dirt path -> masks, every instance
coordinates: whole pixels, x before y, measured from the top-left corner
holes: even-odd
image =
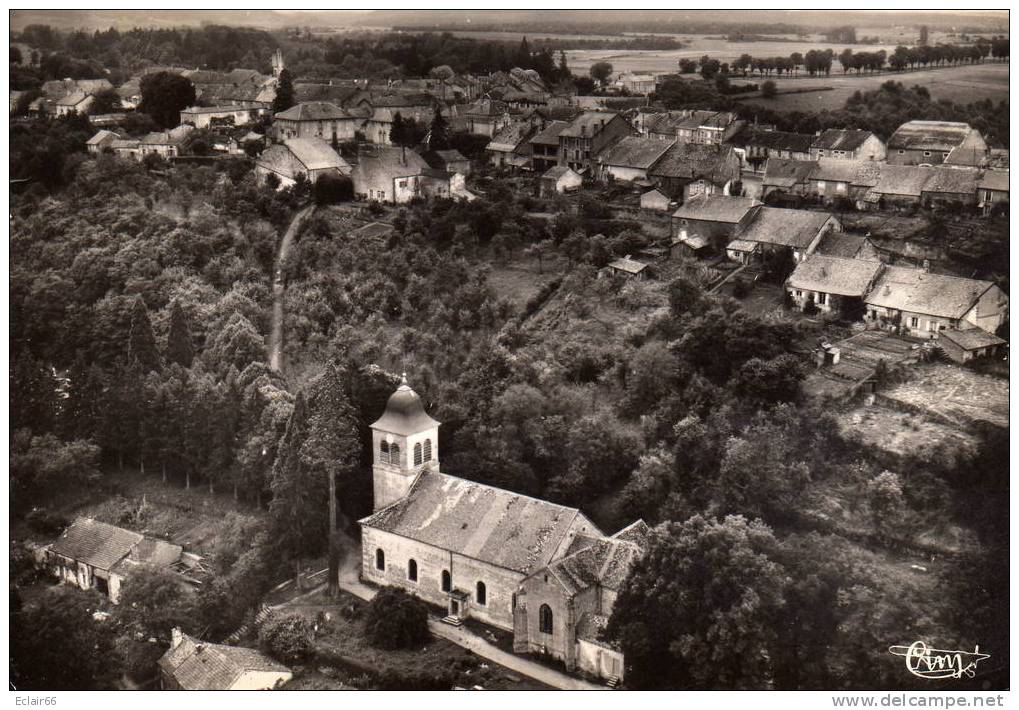
[[[272,369],[280,371],[282,363],[283,329],[283,304],[285,293],[285,285],[282,274],[282,268],[298,232],[305,219],[312,214],[315,208],[314,203],[302,209],[295,215],[282,239],[276,258],[274,268],[273,295],[273,309],[269,348],[269,364]]]

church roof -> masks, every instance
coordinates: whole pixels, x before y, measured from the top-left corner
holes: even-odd
[[[425,412],[423,403],[420,397],[407,383],[405,376],[401,385],[389,398],[385,411],[381,417],[370,426],[372,428],[399,435],[406,436],[439,426],[440,422],[436,421]]]
[[[621,589],[632,565],[643,553],[644,539],[640,543],[626,538],[600,538],[592,544],[583,546],[580,550],[567,555],[551,563],[549,568],[570,594],[575,594],[583,590],[596,585],[613,590]]]
[[[585,520],[578,510],[430,470],[423,470],[405,497],[360,521],[363,525],[388,532],[524,574],[529,574],[547,565],[578,516]],[[601,533],[588,521],[594,535]]]

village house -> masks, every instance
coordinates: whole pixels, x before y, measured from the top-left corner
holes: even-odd
[[[90,154],[95,155],[101,153],[108,148],[112,150],[112,143],[122,137],[115,132],[103,129],[99,131],[89,139],[86,143],[87,150]]]
[[[874,261],[880,260],[879,253],[872,242],[866,236],[840,231],[831,230],[825,233],[815,248],[813,253],[819,255],[837,257],[848,259],[854,259]]]
[[[699,110],[688,110],[681,112],[683,118],[676,126],[676,139],[681,143],[692,143],[704,145],[717,145],[723,143],[741,130],[743,126],[742,122],[738,122],[734,113]]]
[[[641,182],[648,185],[648,171],[668,150],[675,143],[634,135],[625,137],[599,154],[596,161],[598,177],[604,181]]]
[[[682,202],[699,195],[730,194],[740,178],[739,160],[732,148],[726,145],[703,145],[677,142],[669,147],[647,171],[648,178],[660,190],[674,200]]]
[[[994,357],[1007,345],[1006,341],[996,335],[977,328],[972,328],[965,330],[946,330],[940,333],[938,340],[938,344],[947,357],[953,361],[962,364],[978,358],[989,357]]]
[[[901,125],[890,137],[887,146],[887,163],[895,165],[934,165],[943,163],[956,148],[986,155],[987,146],[981,134],[966,123],[941,121],[910,121]]]
[[[675,204],[670,197],[659,189],[655,188],[642,194],[640,198],[640,206],[642,210],[658,212],[667,212]]]
[[[699,195],[687,200],[672,216],[672,236],[681,240],[689,237],[698,236],[705,240],[710,248],[716,251],[722,251],[728,243],[737,238],[749,227],[761,206],[760,202],[751,198],[722,195]]]
[[[979,174],[975,171],[941,167],[930,169],[930,178],[926,181],[922,190],[921,200],[923,205],[927,207],[950,206],[973,206],[977,204]]]
[[[66,529],[57,540],[44,549],[44,558],[47,566],[59,580],[85,590],[94,589],[115,604],[119,602],[122,585],[134,571],[143,566],[151,566],[180,572],[180,583],[185,586],[196,582],[190,574],[201,570],[201,558],[183,551],[181,546],[88,518],[79,518]]]
[[[158,661],[160,690],[215,691],[238,690],[269,690],[276,689],[292,679],[293,673],[289,668],[254,649],[206,642],[192,637],[177,628],[171,630],[171,646]]]
[[[803,196],[806,192],[807,186],[810,177],[816,169],[816,161],[796,159],[770,158],[766,162],[761,183],[761,195],[763,199],[774,193]],[[742,176],[745,180],[747,176],[745,172]]]
[[[278,141],[285,141],[292,138],[316,138],[330,142],[352,142],[364,118],[347,110],[328,102],[308,102],[298,104],[273,116],[273,131]]]
[[[378,145],[388,146],[392,144],[391,135],[392,128],[395,118],[395,113],[392,109],[384,108],[356,108],[348,110],[352,116],[362,116],[361,132],[365,141]]]
[[[242,126],[257,122],[261,117],[269,114],[269,110],[254,104],[249,105],[229,106],[214,106],[210,107],[194,106],[183,109],[180,113],[180,123],[189,125],[201,129],[208,128]]]
[[[498,168],[509,167],[518,169],[530,167],[530,145],[529,140],[536,130],[530,122],[517,121],[504,126],[491,140],[485,147],[491,165]]]
[[[149,155],[156,155],[164,159],[178,156],[182,145],[187,135],[194,128],[189,125],[183,125],[164,131],[153,132],[145,135],[138,142],[138,149],[134,156],[141,159]]]
[[[861,161],[827,158],[819,158],[815,163],[815,168],[810,174],[806,194],[815,196],[827,205],[838,198],[849,200],[862,206],[865,196],[877,184],[882,164]]]
[[[117,138],[109,142],[108,147],[116,156],[137,160],[141,159],[140,139]]]
[[[466,121],[467,132],[493,137],[507,125],[512,120],[510,115],[509,106],[504,102],[487,98],[483,98],[465,108],[464,114]]]
[[[544,173],[539,180],[539,196],[544,197],[576,191],[582,186],[583,177],[567,166],[553,166]]]
[[[467,177],[471,172],[471,161],[455,149],[428,151],[422,154],[422,156],[431,168],[442,170],[453,173],[457,173]]]
[[[54,112],[57,117],[64,116],[73,113],[83,115],[87,114],[89,109],[94,102],[94,96],[81,91],[75,91],[59,99],[55,103],[55,108]]]
[[[886,156],[886,148],[883,142],[874,134],[868,131],[855,129],[828,129],[819,133],[814,139],[810,147],[810,155],[812,159],[827,158],[868,161],[884,161]]]
[[[393,147],[377,147],[360,153],[358,161],[351,174],[355,194],[358,198],[381,202],[406,203],[420,194],[420,184],[425,171],[431,170],[422,157],[412,150]]]
[[[679,126],[687,118],[682,111],[674,111],[662,112],[656,109],[640,107],[635,112],[632,118],[632,124],[639,135],[675,143],[678,137]]]
[[[578,628],[585,614],[610,615],[614,591],[643,547],[638,540],[619,559],[611,579],[589,578],[590,591],[552,586],[538,589],[528,581],[536,577],[543,584],[557,574],[549,565],[580,551],[579,537],[591,538],[597,544],[610,540],[579,510],[440,473],[439,422],[427,415],[422,400],[404,381],[390,398],[382,417],[372,424],[374,514],[359,521],[362,532],[362,578],[373,584],[399,586],[448,612],[445,622],[459,625],[468,617],[513,633],[515,650],[543,651],[565,662],[567,670],[582,669],[602,676],[607,667],[620,679],[623,669],[621,655],[615,664],[600,659],[594,648],[580,652],[580,643],[589,637]]]
[[[871,260],[863,260],[813,254],[798,264],[786,281],[786,290],[794,304],[802,310],[812,303],[821,313],[831,313],[853,318],[861,318],[864,311],[863,300],[884,268],[882,262]]]
[[[769,207],[765,206],[758,210],[752,222],[726,248],[727,255],[730,259],[746,265],[759,262],[776,253],[787,254],[794,263],[799,263],[813,252],[826,234],[841,231],[841,223],[833,215],[812,211]]]
[[[885,164],[881,166],[876,184],[868,190],[863,199],[864,207],[875,207],[883,209],[894,208],[913,208],[921,204],[924,187],[931,176],[931,169],[914,166],[901,166]]]
[[[989,170],[984,172],[977,183],[977,194],[978,206],[983,210],[984,214],[989,214],[996,205],[1003,204],[1007,205],[1009,201],[1009,170]]]
[[[352,168],[328,143],[318,138],[292,138],[270,146],[256,159],[254,171],[257,176],[266,180],[270,174],[278,178],[280,187],[292,186],[300,175],[313,184],[323,175],[351,175]]]
[[[558,165],[559,151],[559,134],[570,124],[566,121],[556,120],[548,120],[543,128],[533,135],[530,139],[531,169],[536,173],[543,174],[552,167]]]
[[[623,72],[617,76],[614,85],[622,91],[630,94],[641,95],[648,95],[652,93],[656,90],[656,78],[654,74],[649,73]]]
[[[771,159],[802,161],[812,160],[811,149],[815,137],[811,135],[763,129],[756,126],[746,125],[727,141],[735,150],[740,160],[742,169],[759,173]]]
[[[619,113],[608,111],[584,111],[559,133],[559,164],[568,166],[582,175],[594,168],[597,156],[605,149],[625,137],[634,134],[633,128]]]
[[[926,270],[888,265],[883,271],[865,300],[867,308],[865,319],[886,328],[919,338],[937,338],[941,332],[949,329],[966,330],[975,327],[993,334],[1007,319],[1008,295],[993,282],[930,273]]]

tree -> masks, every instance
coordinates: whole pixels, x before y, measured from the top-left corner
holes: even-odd
[[[259,646],[268,654],[277,660],[286,663],[301,662],[313,651],[313,631],[311,623],[302,615],[296,611],[282,616],[273,616],[263,623],[258,633]]]
[[[121,106],[121,101],[119,96],[114,89],[105,89],[93,95],[93,102],[89,109],[90,114],[103,114],[112,113],[120,110]]]
[[[166,640],[170,629],[178,626],[190,634],[199,632],[194,620],[194,593],[177,573],[165,568],[145,566],[134,570],[123,584],[116,610],[117,618],[131,630],[141,633],[146,638],[153,637]]]
[[[327,174],[323,174],[317,180],[314,187],[314,198],[317,205],[337,204],[346,201],[354,200],[353,184],[349,176]]]
[[[902,526],[902,515],[906,508],[901,478],[896,473],[889,471],[884,471],[867,484],[867,496],[873,521],[880,534],[887,539],[895,535]]]
[[[682,523],[666,523],[654,529],[643,558],[634,563],[614,605],[604,636],[621,644],[629,667],[628,682],[639,688],[684,689],[768,689],[774,686],[775,660],[781,650],[778,623],[781,618],[788,581],[783,569],[768,557],[777,544],[770,527],[735,515],[719,520],[697,515]]]
[[[19,489],[37,492],[51,492],[79,484],[91,484],[99,479],[99,447],[89,440],[62,441],[50,433],[33,437],[28,429],[17,430],[12,441],[10,459],[10,471],[11,483]]]
[[[112,626],[94,620],[92,614],[100,608],[101,600],[96,593],[63,587],[46,588],[44,598],[10,615],[10,669],[12,685],[21,691],[38,690],[110,690],[119,673]]]
[[[339,567],[339,554],[337,533],[338,521],[338,495],[342,494],[347,503],[346,509],[349,513],[357,510],[351,499],[356,495],[356,485],[361,459],[360,433],[357,415],[347,395],[344,378],[338,365],[329,364],[322,374],[309,383],[309,408],[311,412],[306,438],[301,446],[302,465],[311,470],[311,476],[328,478],[328,503],[329,521],[328,526],[329,580],[328,595],[336,595]]]
[[[516,68],[527,69],[531,68],[531,55],[527,41],[526,36],[524,36],[517,50],[515,61]]]
[[[190,325],[187,317],[181,305],[179,300],[174,300],[171,305],[167,343],[165,358],[168,363],[176,363],[185,368],[190,367],[194,356],[194,349]]]
[[[19,48],[12,45],[9,51],[9,62],[12,64],[21,64],[23,60],[22,54]]]
[[[143,100],[138,110],[149,115],[163,128],[172,128],[179,124],[181,110],[195,104],[196,99],[195,88],[191,81],[185,77],[168,72],[155,72],[143,76],[140,87]]]
[[[128,365],[139,367],[143,373],[160,369],[160,357],[151,323],[145,303],[140,296],[135,298],[132,308],[128,338],[126,358]]]
[[[770,99],[775,97],[777,93],[777,87],[774,81],[766,80],[761,84],[761,94],[762,98]]]
[[[284,111],[295,105],[295,95],[292,76],[289,69],[284,68],[280,73],[277,82],[276,90],[272,105],[272,110],[274,114]]]
[[[415,648],[426,642],[429,636],[427,624],[427,609],[424,603],[401,588],[388,586],[382,588],[371,601],[368,608],[365,629],[366,636],[373,646],[388,650]]]
[[[448,122],[442,114],[440,109],[437,105],[429,129],[427,143],[428,150],[433,151],[449,149],[449,137]]]
[[[603,87],[613,72],[613,64],[606,62],[595,62],[590,68],[589,73],[590,77]]]

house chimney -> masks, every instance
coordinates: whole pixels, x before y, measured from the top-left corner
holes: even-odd
[[[182,643],[183,639],[183,634],[182,630],[178,627],[174,627],[171,631],[171,649],[176,648]]]

